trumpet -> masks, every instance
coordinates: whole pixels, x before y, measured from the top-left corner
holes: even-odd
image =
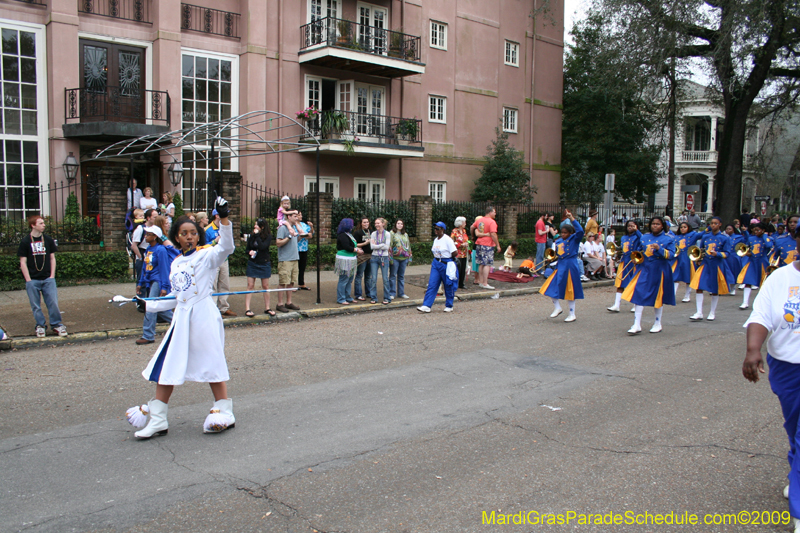
[[[544,260],[537,265],[534,265],[534,269],[530,269],[534,272],[538,271],[541,267],[547,265],[555,260],[557,256],[556,252],[552,248],[548,248],[544,253]]]
[[[690,260],[694,262],[702,260],[706,254],[705,249],[702,249],[697,246],[691,246],[687,251]]]
[[[644,261],[644,254],[640,251],[632,251],[631,254],[631,261],[626,267],[632,264],[634,268],[630,269],[621,279],[622,280],[626,279],[631,273],[635,271],[635,265],[641,265]]]
[[[750,249],[750,247],[744,243],[740,243],[735,246],[735,250],[736,254],[740,257],[744,257],[745,256],[749,253]]]

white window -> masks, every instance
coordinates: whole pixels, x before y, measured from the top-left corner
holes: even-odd
[[[40,184],[49,183],[49,158],[47,136],[47,81],[45,51],[45,26],[12,23],[3,20],[0,24],[0,32],[2,39],[3,68],[1,73],[4,89],[3,97],[0,101],[0,210],[0,218],[21,219],[34,214],[48,215],[49,202],[40,203]]]
[[[379,202],[385,199],[385,179],[355,178],[354,181],[354,198],[360,200],[371,202]]]
[[[428,181],[429,189],[429,196],[431,196],[434,202],[442,202],[446,201],[446,182],[440,182]]]
[[[182,127],[187,128],[228,119],[238,114],[238,57],[200,51],[182,50]],[[184,150],[182,191],[184,208],[193,209],[206,208],[208,184],[212,164],[210,160],[210,145],[196,145],[191,149]],[[237,164],[230,152],[216,146],[214,165],[214,171],[237,170]]]
[[[447,24],[431,20],[430,29],[430,46],[437,49],[446,50],[447,48]]]
[[[519,65],[519,44],[511,41],[505,41],[505,57],[504,61],[506,65],[518,67]]]
[[[517,109],[503,107],[503,131],[511,133],[517,133],[518,111]]]
[[[320,188],[325,192],[332,193],[334,198],[339,198],[339,177],[324,177],[320,176]],[[304,178],[305,184],[305,194],[316,192],[316,176],[310,176],[306,175]]]
[[[430,95],[429,98],[429,122],[442,123],[446,123],[446,97]]]
[[[375,5],[358,2],[357,6],[358,11],[357,40],[362,49],[370,53],[382,55],[387,55],[388,49],[388,35],[387,30],[389,26],[389,13],[387,8]]]

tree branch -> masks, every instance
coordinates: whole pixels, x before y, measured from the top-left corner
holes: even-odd
[[[776,76],[794,78],[800,79],[800,69],[775,68],[771,68],[769,72],[771,75]]]
[[[691,45],[679,48],[674,51],[674,53],[670,54],[670,57],[680,58],[695,57],[704,57],[714,52],[714,46],[710,45]]]

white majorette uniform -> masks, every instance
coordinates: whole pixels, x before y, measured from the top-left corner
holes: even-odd
[[[209,248],[197,249],[187,255],[180,255],[173,261],[170,272],[171,296],[176,296],[175,300],[147,301],[147,312],[155,312],[175,309],[172,322],[159,347],[142,374],[147,379],[162,385],[179,385],[187,381],[215,383],[229,381],[229,374],[224,354],[224,328],[221,316],[211,296],[216,270],[235,249],[232,233],[232,224],[220,226],[218,245]]]

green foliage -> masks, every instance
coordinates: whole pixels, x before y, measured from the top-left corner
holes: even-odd
[[[396,130],[397,135],[401,136],[406,140],[413,141],[417,140],[418,130],[418,123],[416,118],[412,119],[401,119],[398,123]]]
[[[346,114],[342,112],[333,110],[327,110],[322,112],[322,116],[320,130],[321,135],[326,138],[331,134],[337,134],[349,130],[349,122]]]
[[[78,201],[76,196],[74,192],[71,192],[68,197],[65,209],[65,213],[63,219],[64,223],[74,223],[80,221],[80,211]]]
[[[59,244],[99,244],[101,239],[101,232],[94,217],[78,217],[70,220],[66,219],[62,222],[57,222],[51,216],[43,217],[45,224],[45,233],[58,241]],[[16,246],[22,238],[31,232],[26,220],[15,219],[0,217],[0,245],[9,245]]]
[[[484,158],[485,163],[482,169],[480,178],[476,181],[474,190],[471,195],[472,201],[479,202],[526,202],[531,201],[535,190],[530,183],[530,177],[524,168],[524,154],[510,145],[508,133],[502,131],[500,127],[495,128],[497,137],[487,149],[488,153]]]
[[[182,206],[182,199],[179,193],[175,193],[173,197],[174,211],[174,220],[181,216],[186,215]]]
[[[60,252],[56,254],[56,277],[57,283],[65,285],[74,284],[79,281],[118,280],[127,276],[129,268],[129,261],[127,253],[123,251],[116,252]],[[25,288],[25,282],[19,267],[19,258],[15,255],[0,255],[0,290],[20,290]]]
[[[332,205],[332,217],[331,238],[336,238],[336,230],[341,220],[345,218],[352,218],[357,228],[362,217],[368,217],[373,223],[376,218],[382,217],[387,220],[391,229],[398,219],[403,219],[406,231],[412,237],[417,236],[413,211],[410,202],[401,201],[368,202],[362,200],[335,198]]]
[[[572,33],[576,44],[568,51],[565,63],[564,82],[563,144],[561,189],[562,200],[570,203],[597,202],[602,201],[605,173],[616,173],[616,193],[623,198],[641,202],[645,196],[657,193],[657,163],[661,147],[651,142],[649,133],[654,129],[653,117],[636,81],[628,78],[626,69],[618,68],[613,55],[609,54],[603,31],[607,22],[602,16],[596,15],[575,25]]]

